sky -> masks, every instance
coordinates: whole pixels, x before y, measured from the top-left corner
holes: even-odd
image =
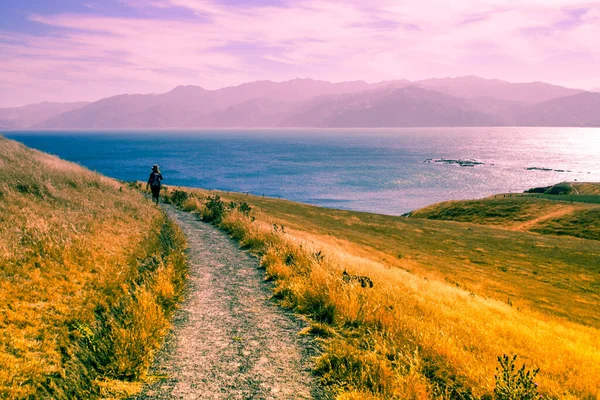
[[[280,81],[299,77],[334,81],[363,80],[369,82],[402,79],[413,80],[471,75],[517,82],[543,81],[587,90],[600,87],[600,1],[556,0],[344,0],[336,1],[300,0],[0,0],[0,107],[11,107],[44,101],[92,101],[116,94],[166,92],[178,85],[199,85],[209,90],[255,80]]]

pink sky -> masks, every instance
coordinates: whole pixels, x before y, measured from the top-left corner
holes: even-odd
[[[0,7],[5,16],[0,27],[0,108],[44,101],[94,100],[115,94],[165,92],[180,84],[193,84],[212,89],[260,79],[281,80],[304,77],[334,81],[353,80],[373,81],[472,75],[518,82],[542,81],[585,89],[600,87],[600,2],[569,0],[405,1],[348,1],[222,0],[110,0],[81,2],[80,6],[29,8],[22,1],[4,0],[8,2]],[[14,22],[21,17],[23,24]]]

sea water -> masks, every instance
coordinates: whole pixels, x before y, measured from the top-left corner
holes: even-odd
[[[179,185],[242,192],[283,198],[321,206],[398,215],[437,202],[452,199],[474,199],[498,193],[519,192],[532,187],[549,185],[564,181],[600,181],[600,129],[588,128],[485,128],[324,129],[189,130],[65,131],[35,131],[3,132],[7,137],[118,179],[126,181],[147,180],[152,164],[159,164],[166,185]],[[475,160],[484,163],[471,166],[443,163],[440,159]]]

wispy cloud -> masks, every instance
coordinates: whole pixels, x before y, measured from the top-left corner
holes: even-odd
[[[311,77],[336,81],[360,79],[371,81],[394,79],[415,79],[437,76],[479,75],[516,81],[545,80],[577,86],[599,86],[600,50],[596,40],[600,35],[600,5],[578,0],[533,0],[528,2],[491,0],[446,2],[441,0],[426,0],[417,2],[379,1],[258,0],[253,2],[238,0],[117,0],[124,9],[117,14],[106,11],[109,3],[90,0],[84,3],[88,11],[68,12],[58,8],[52,12],[30,13],[27,21],[47,28],[49,33],[43,35],[13,30],[0,32],[0,106],[41,100],[59,100],[92,99],[123,92],[162,92],[180,84],[195,84],[213,88],[259,79],[281,80],[297,77]]]

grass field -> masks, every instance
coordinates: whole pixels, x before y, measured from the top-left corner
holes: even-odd
[[[530,231],[547,234],[573,236],[588,239],[600,240],[600,193],[600,183],[580,183],[576,184],[563,185],[573,192],[576,188],[580,194],[559,195],[541,194],[500,195],[488,198],[470,201],[451,201],[439,203],[410,213],[412,217],[436,220],[456,221],[498,226],[514,230]],[[565,200],[568,197],[577,199],[573,202]]]
[[[0,137],[0,398],[19,399],[124,398],[139,389],[153,356],[169,327],[168,318],[180,296],[185,272],[184,239],[178,228],[136,190],[75,165]]]
[[[238,211],[226,212],[219,225],[260,257],[268,279],[276,281],[275,296],[284,305],[308,316],[313,324],[312,332],[325,335],[325,351],[317,364],[317,372],[340,399],[387,398],[412,399],[533,398],[520,395],[501,397],[495,377],[498,355],[518,355],[517,364],[540,369],[535,379],[539,392],[547,398],[600,398],[600,241],[553,235],[542,235],[515,228],[514,224],[531,223],[542,213],[552,212],[552,205],[523,203],[518,205],[519,221],[502,220],[502,213],[514,213],[508,208],[493,216],[496,226],[389,216],[321,208],[283,200],[194,189],[192,198],[181,197],[179,203],[183,208],[211,219],[214,212],[205,205],[207,196],[217,194],[226,202],[248,203],[252,209],[250,218]],[[368,277],[375,283],[373,289],[343,282],[342,270]]]
[[[533,197],[534,198],[542,198],[547,200],[567,202],[571,203],[576,202],[598,204],[600,204],[600,183],[584,182],[586,183],[574,182],[564,182],[545,188],[539,188],[530,190],[530,193],[515,194],[511,194],[512,197],[517,195]]]
[[[573,194],[565,195],[538,194],[524,194],[519,194],[519,196],[544,199],[552,201],[573,203],[574,202],[581,203],[600,204],[600,195],[577,195]],[[512,194],[515,196],[517,194]]]

